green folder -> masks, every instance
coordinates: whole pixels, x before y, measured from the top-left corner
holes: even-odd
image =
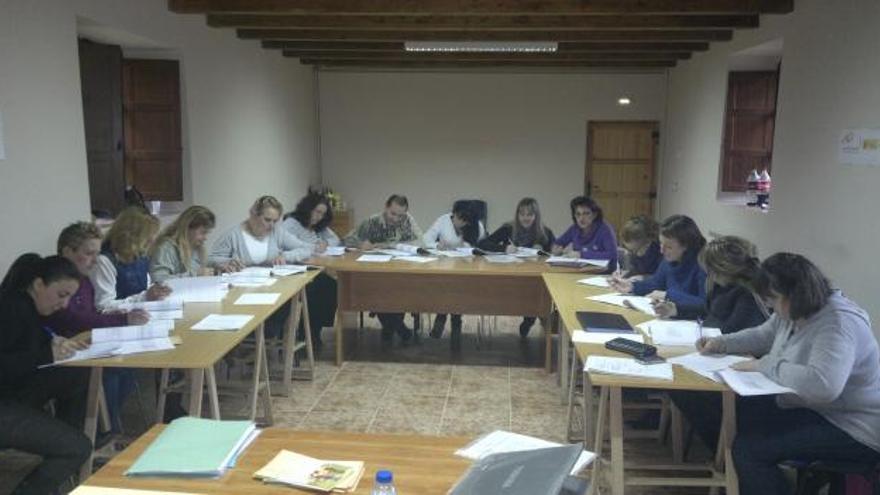
[[[125,473],[128,476],[173,476],[196,477],[219,477],[231,465],[241,452],[257,434],[256,425],[251,421],[221,421],[189,417],[183,417],[175,420],[152,442]]]

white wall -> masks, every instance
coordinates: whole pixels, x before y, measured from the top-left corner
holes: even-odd
[[[666,77],[662,74],[549,74],[321,71],[319,79],[323,182],[339,191],[354,208],[358,221],[381,209],[387,196],[395,191],[409,196],[411,210],[424,230],[458,198],[481,198],[488,201],[490,228],[510,220],[519,198],[532,195],[540,202],[546,223],[558,233],[571,223],[567,201],[583,191],[587,120],[663,120]],[[631,107],[619,107],[616,100],[624,94],[632,99]]]
[[[754,241],[764,256],[780,250],[801,252],[816,262],[834,281],[871,313],[875,322],[880,322],[880,288],[875,251],[880,239],[877,193],[880,188],[880,168],[840,166],[836,161],[836,145],[842,128],[880,128],[880,30],[876,29],[880,13],[880,4],[874,0],[836,1],[798,0],[794,13],[783,17],[762,16],[762,29],[739,32],[732,43],[714,44],[712,49],[670,71],[669,106],[660,202],[661,216],[681,212],[692,215],[708,231],[741,235]],[[773,162],[772,210],[765,214],[716,202],[716,197],[725,99],[728,55],[781,36],[784,40]]]
[[[88,218],[89,206],[77,48],[76,16],[151,40],[180,57],[181,70],[184,152],[185,201],[209,206],[218,216],[218,231],[244,219],[251,201],[261,194],[275,194],[289,208],[310,184],[319,183],[313,70],[259,47],[258,43],[238,40],[232,30],[209,29],[203,16],[172,14],[163,0],[1,0],[0,5],[0,105],[6,137],[7,159],[0,162],[0,229],[16,233],[0,246],[0,271],[4,272],[15,256],[27,250],[51,252],[59,229],[71,221]]]

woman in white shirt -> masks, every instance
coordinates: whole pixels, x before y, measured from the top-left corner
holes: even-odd
[[[423,242],[426,247],[444,250],[462,247],[472,247],[485,236],[486,232],[472,201],[464,200],[457,200],[453,205],[451,213],[441,215],[433,224],[423,236]],[[452,332],[451,343],[452,347],[459,347],[462,322],[461,315],[452,314],[451,325]],[[437,314],[430,333],[432,338],[441,338],[447,318],[447,314]]]

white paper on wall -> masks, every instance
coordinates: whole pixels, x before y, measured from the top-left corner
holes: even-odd
[[[880,129],[845,129],[841,132],[838,149],[838,162],[842,165],[857,165],[880,166]]]

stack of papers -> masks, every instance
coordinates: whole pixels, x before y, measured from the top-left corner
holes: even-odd
[[[627,295],[616,293],[614,294],[605,294],[587,297],[586,299],[627,308],[643,312],[652,316],[656,316],[651,299],[642,296]]]
[[[345,253],[345,246],[328,246],[322,253],[318,253],[319,256],[343,256]]]
[[[721,330],[717,328],[704,327],[700,330],[700,326],[697,322],[685,320],[662,320],[656,319],[636,325],[652,338],[654,345],[683,346],[693,346],[700,337],[716,337],[721,335]]]
[[[453,250],[428,249],[429,253],[435,256],[440,256],[454,258],[464,258],[472,256],[472,248],[457,248],[465,251]]]
[[[362,262],[383,263],[391,261],[394,255],[384,254],[363,254],[358,257],[356,261]]]
[[[797,393],[792,389],[778,384],[770,379],[761,372],[751,372],[737,371],[729,368],[718,372],[720,376],[728,386],[741,396],[771,395],[787,393]]]
[[[295,265],[285,264],[283,265],[277,265],[272,267],[271,270],[272,275],[279,277],[284,277],[292,275],[305,273],[309,267],[306,265]]]
[[[246,267],[239,271],[234,274],[238,275],[242,275],[250,277],[265,278],[271,277],[273,269],[274,268],[270,267],[250,266],[252,267]]]
[[[135,325],[129,326],[97,328],[91,331],[91,342],[94,344],[112,342],[133,341],[168,337],[170,332],[174,326],[173,320],[160,320],[142,325]]]
[[[242,272],[224,275],[224,281],[228,283],[230,286],[239,287],[267,287],[275,284],[277,280],[268,275],[261,275]]]
[[[435,257],[431,257],[417,256],[408,255],[406,256],[396,256],[392,259],[399,261],[402,261],[418,263],[426,263],[436,261],[439,259]]]
[[[522,260],[512,255],[502,254],[485,255],[484,258],[487,262],[494,263],[517,263],[522,262]]]
[[[321,460],[286,450],[281,450],[269,463],[254,474],[254,478],[270,483],[284,484],[295,487],[326,492],[351,492],[355,490],[364,472],[364,463],[360,461],[343,461]]]
[[[580,258],[573,258],[562,256],[551,256],[545,261],[552,266],[582,267],[587,266],[594,266],[602,268],[608,268],[609,260],[586,259]]]
[[[604,288],[610,288],[610,285],[606,277],[596,276],[597,277],[592,277],[581,279],[576,282],[579,284]]]
[[[247,293],[241,295],[234,303],[234,305],[273,305],[277,301],[281,294],[279,293]]]
[[[572,342],[576,343],[593,344],[600,344],[604,345],[607,342],[616,338],[625,338],[640,343],[644,343],[644,339],[642,335],[634,333],[618,333],[596,332],[589,332],[582,330],[575,330],[572,334]]]
[[[672,366],[669,362],[648,365],[642,364],[631,358],[598,356],[592,355],[588,356],[583,370],[592,373],[617,375],[641,378],[672,381],[674,377]]]
[[[514,256],[520,258],[531,258],[539,256],[542,252],[541,250],[534,248],[521,247],[517,247],[517,251],[511,254]]]
[[[190,277],[172,278],[168,279],[163,283],[172,289],[172,292],[167,299],[168,301],[193,302],[221,302],[228,292],[228,284],[224,281],[222,277],[217,276],[215,277]]]
[[[260,432],[252,421],[220,421],[189,417],[175,419],[145,450],[124,474],[128,476],[147,476],[220,477],[228,468],[233,467],[237,458],[257,436]]]
[[[500,430],[496,430],[480,437],[468,445],[456,451],[455,455],[471,460],[476,461],[497,453],[517,452],[541,449],[560,446],[561,444],[533,437]],[[576,475],[595,458],[595,454],[584,449],[571,471],[571,475]]]
[[[191,327],[192,330],[239,330],[253,318],[253,315],[218,314],[210,314]]]
[[[749,360],[751,358],[735,355],[712,354],[704,355],[697,352],[671,358],[667,360],[670,364],[677,364],[706,378],[720,383],[722,380],[718,373],[723,370],[727,369],[733,364],[743,361]]]
[[[165,299],[167,300],[153,301],[132,302],[121,305],[121,309],[128,311],[139,309],[147,311],[149,313],[151,321],[160,320],[174,320],[183,318],[183,304],[181,300],[177,299]]]
[[[175,323],[171,320],[160,320],[143,325],[139,325],[119,327],[110,327],[94,329],[91,334],[91,345],[87,348],[75,352],[71,357],[41,366],[45,367],[63,363],[101,358],[167,350],[174,349],[174,344],[168,336]]]

